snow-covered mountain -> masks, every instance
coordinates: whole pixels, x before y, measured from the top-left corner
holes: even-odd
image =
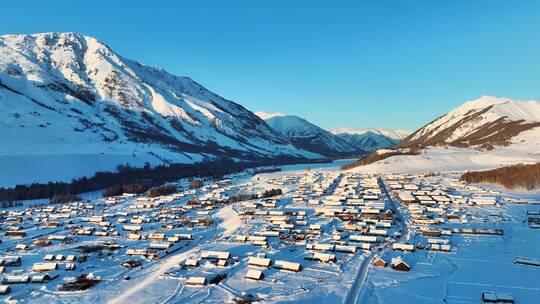
[[[421,128],[405,139],[401,144],[402,146],[413,147],[444,146],[469,147],[489,150],[499,146],[508,146],[512,144],[530,143],[531,138],[521,138],[520,135],[535,134],[540,134],[540,102],[531,100],[527,101],[512,100],[507,98],[500,98],[488,96],[484,96],[476,100],[469,101]]]
[[[27,166],[33,174],[44,164],[61,162],[65,168],[80,168],[85,175],[92,171],[110,169],[120,163],[138,165],[143,163],[192,162],[223,155],[241,159],[289,157],[317,157],[321,156],[297,148],[257,116],[240,105],[220,97],[189,78],[174,76],[161,69],[150,67],[122,57],[94,38],[74,33],[44,33],[44,34],[0,36],[0,167],[5,170],[11,166]],[[71,178],[78,173],[72,172],[61,178]]]
[[[382,129],[373,128],[365,129],[337,128],[331,130],[332,133],[340,137],[359,149],[371,152],[380,149],[392,147],[400,142],[410,134],[410,132],[402,130]]]
[[[479,170],[490,169],[518,163],[533,163],[540,162],[540,108],[540,102],[531,100],[523,101],[486,96],[467,102],[448,113],[436,119],[413,133],[396,146],[395,154],[403,154],[389,157],[364,166],[358,166],[352,170],[360,172],[378,173],[399,172],[425,172]]]
[[[292,115],[287,115],[280,113],[274,113],[256,112],[255,114],[263,119],[275,130],[287,138],[297,147],[315,153],[324,155],[330,157],[356,155],[366,153],[363,149],[358,149],[346,141],[298,116]]]

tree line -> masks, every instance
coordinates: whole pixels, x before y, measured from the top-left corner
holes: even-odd
[[[498,184],[510,189],[523,189],[532,190],[540,187],[540,163],[534,164],[519,164],[485,171],[467,172],[461,176],[461,180],[470,183],[489,183]]]
[[[62,196],[75,195],[88,192],[104,190],[104,196],[111,196],[121,194],[125,192],[134,193],[142,193],[153,187],[161,185],[168,182],[190,177],[210,177],[214,178],[241,171],[245,169],[273,164],[290,164],[298,161],[298,159],[271,159],[267,161],[237,162],[230,159],[222,159],[192,164],[175,164],[152,167],[148,164],[141,168],[133,167],[126,165],[118,165],[116,172],[103,171],[95,173],[92,177],[83,177],[74,179],[70,182],[55,182],[20,185],[10,188],[0,188],[0,202],[12,202],[22,200],[40,199],[45,198],[51,199],[55,197],[61,198]]]

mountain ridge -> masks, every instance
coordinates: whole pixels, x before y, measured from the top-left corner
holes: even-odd
[[[391,148],[399,143],[411,133],[404,130],[396,130],[381,128],[355,129],[343,127],[341,128],[332,129],[331,132],[347,141],[354,146],[360,149],[371,152],[385,148]]]
[[[317,153],[329,157],[353,156],[366,153],[365,151],[357,148],[341,138],[296,115],[286,115],[282,113],[276,113],[256,112],[257,115],[265,120],[268,125],[288,139],[298,148]]]
[[[170,74],[163,69],[147,66],[123,57],[95,38],[75,33],[43,33],[0,36],[0,142],[0,163],[13,164],[29,161],[38,168],[43,163],[61,161],[64,168],[81,155],[92,155],[91,160],[85,159],[85,174],[91,174],[93,170],[112,170],[119,164],[129,163],[133,165],[172,163],[190,163],[227,157],[238,160],[285,158],[305,159],[322,157],[317,154],[297,148],[249,110],[212,92],[190,78]],[[44,157],[38,161],[24,155],[39,155]],[[103,166],[104,157],[111,162]],[[57,160],[58,155],[67,156]]]

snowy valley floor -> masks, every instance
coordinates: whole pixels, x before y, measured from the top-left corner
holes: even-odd
[[[540,229],[534,229],[530,219],[540,217],[540,192],[511,192],[489,185],[466,186],[457,180],[457,175],[449,173],[431,176],[417,175],[370,175],[336,170],[349,160],[330,164],[284,166],[283,171],[252,176],[248,173],[234,174],[225,180],[209,181],[200,189],[189,189],[187,180],[179,182],[180,193],[156,198],[124,196],[113,200],[91,194],[88,202],[23,209],[29,206],[7,209],[2,215],[3,234],[8,231],[26,232],[24,237],[1,236],[0,261],[19,256],[22,264],[6,266],[0,276],[11,291],[8,295],[0,295],[0,301],[19,303],[207,303],[228,302],[248,296],[265,303],[480,303],[483,291],[512,294],[517,303],[536,303],[540,295],[540,267],[515,264],[517,256],[540,260]],[[212,203],[226,197],[265,191],[275,188],[283,189],[283,195],[267,199],[248,200],[231,204]],[[59,291],[59,286],[82,274],[101,280],[94,287],[80,291]],[[45,273],[53,278],[46,282],[10,284],[9,280],[27,277],[30,281]],[[36,263],[56,263],[56,269],[44,272],[31,271]],[[396,271],[390,264],[398,257],[410,267],[410,271]],[[77,269],[67,271],[69,254],[88,259],[73,262]],[[245,279],[249,270],[261,271],[264,276],[261,280]],[[87,252],[81,249],[90,245],[120,246]],[[254,257],[269,260],[270,266],[255,266],[251,262]],[[188,285],[188,278],[205,278],[205,285]],[[141,266],[130,269],[119,265],[127,261],[139,261]],[[211,252],[229,253],[227,258],[204,258]],[[472,234],[468,229],[487,232],[502,231],[502,235]],[[372,264],[379,257],[389,265],[381,268]],[[448,244],[450,249],[440,251],[435,244]],[[50,245],[38,246],[36,240],[50,240]],[[413,246],[415,251],[392,249]],[[281,261],[291,269],[278,268]],[[50,222],[59,222],[58,226],[45,226]],[[425,236],[425,230],[438,236]],[[213,224],[202,224],[212,218]]]

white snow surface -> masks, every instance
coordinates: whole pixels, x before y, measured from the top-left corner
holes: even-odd
[[[383,160],[364,166],[362,166],[351,169],[353,172],[368,173],[418,173],[441,172],[452,172],[472,170],[484,170],[522,163],[535,163],[540,162],[540,154],[536,153],[529,153],[518,146],[512,148],[498,149],[491,151],[483,151],[467,148],[457,148],[453,147],[449,148],[435,147],[426,149],[419,155],[403,155],[393,156]],[[540,148],[540,144],[536,144],[536,149]]]

